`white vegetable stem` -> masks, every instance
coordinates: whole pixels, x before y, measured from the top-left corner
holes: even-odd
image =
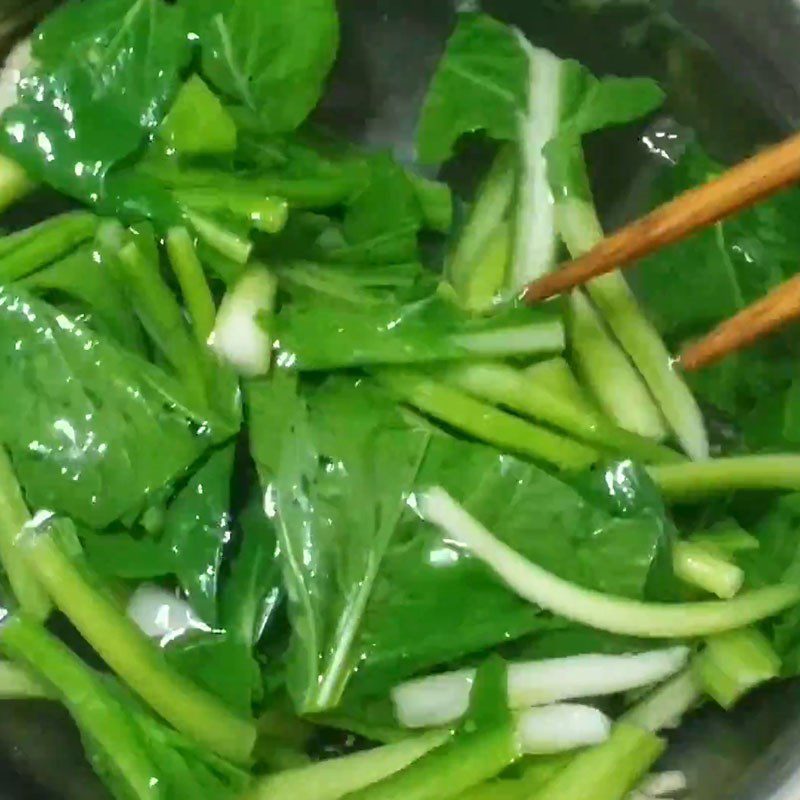
[[[197,629],[208,632],[209,628],[200,619],[188,603],[165,589],[153,584],[141,584],[131,596],[127,608],[127,615],[146,636],[164,641],[170,641],[189,630]]]
[[[651,685],[664,680],[681,670],[687,662],[689,651],[685,646],[632,655],[611,655],[595,654],[508,664],[508,695],[511,708],[518,709],[570,699],[605,696]],[[465,669],[406,682],[394,688],[391,693],[396,715],[401,724],[410,728],[445,725],[458,719],[467,711],[475,670]]]
[[[271,360],[272,340],[265,326],[274,308],[277,286],[276,278],[264,267],[257,266],[249,269],[228,292],[223,299],[218,312],[214,329],[209,339],[209,344],[216,353],[242,375],[252,377],[266,374],[269,370]]]
[[[603,743],[609,738],[612,724],[609,718],[599,710],[589,706],[574,704],[554,704],[528,710],[520,715],[517,721],[517,737],[521,752],[530,755],[540,755],[558,753]]]
[[[800,602],[800,586],[780,584],[741,595],[731,600],[694,603],[650,603],[613,596],[586,589],[564,580],[529,561],[495,537],[442,489],[436,486],[418,497],[418,508],[423,517],[444,531],[455,543],[465,547],[494,571],[517,594],[544,609],[584,625],[614,633],[643,637],[672,638],[703,636],[742,627],[775,614]]]
[[[518,39],[529,60],[530,82],[527,114],[521,120],[520,146],[521,174],[518,190],[515,249],[511,269],[510,288],[516,291],[550,271],[555,263],[557,238],[553,196],[548,179],[544,147],[557,135],[561,114],[563,61],[548,51],[533,47],[524,34],[518,32]]]

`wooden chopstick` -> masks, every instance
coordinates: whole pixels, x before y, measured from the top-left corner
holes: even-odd
[[[687,371],[694,371],[713,364],[729,354],[745,347],[789,322],[800,319],[800,275],[797,275],[774,289],[764,297],[721,324],[705,337],[685,348],[679,358],[680,366]]]
[[[796,134],[783,142],[759,153],[706,184],[685,193],[604,240],[582,257],[532,283],[524,293],[525,301],[532,303],[560,294],[617,268],[628,266],[636,260],[678,241],[739,211],[749,207],[800,180],[800,134]]]

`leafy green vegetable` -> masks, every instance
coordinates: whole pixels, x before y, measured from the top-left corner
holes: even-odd
[[[35,529],[30,528],[18,543],[30,567],[58,607],[105,662],[138,696],[178,730],[220,756],[245,764],[251,755],[256,735],[255,728],[249,720],[234,713],[211,695],[170,668],[157,644],[149,640],[122,611],[85,565],[78,566],[66,549],[74,547],[75,531],[70,521],[59,518],[46,518]]]
[[[537,800],[580,800],[590,794],[600,800],[623,800],[647,773],[665,749],[665,742],[649,732],[631,725],[619,724],[614,728],[611,737],[606,743],[590,749],[577,756],[531,797]]]
[[[74,212],[61,215],[31,228],[7,236],[0,240],[0,280],[4,283],[25,278],[53,261],[66,255],[76,247],[92,237],[97,226],[97,221],[94,216],[83,212]]]
[[[169,112],[163,121],[158,132],[159,137],[167,148],[181,156],[230,154],[236,150],[237,132],[235,124],[219,99],[198,76],[193,75],[179,91]]]
[[[521,754],[516,740],[515,721],[508,707],[506,666],[500,658],[492,658],[478,669],[470,696],[470,707],[461,727],[452,739],[423,756],[405,769],[348,796],[353,800],[394,800],[399,797],[414,800],[434,800],[459,797],[471,787],[495,776],[519,759]]]
[[[364,303],[344,302],[320,295],[298,298],[297,302],[286,305],[276,317],[276,328],[280,351],[279,362],[292,365],[302,370],[328,370],[356,366],[431,362],[481,356],[521,355],[561,351],[564,347],[562,322],[549,310],[539,311],[508,306],[490,318],[470,318],[436,294],[405,302],[384,295],[378,302]]]
[[[389,156],[385,155],[374,159],[369,182],[364,189],[352,199],[345,216],[343,226],[343,234],[347,243],[337,254],[337,259],[366,260],[373,263],[392,263],[415,260],[418,256],[417,249],[417,235],[423,224],[422,210],[415,187],[402,168]]]
[[[384,554],[396,526],[428,442],[427,431],[407,427],[393,405],[361,381],[332,380],[308,396],[299,394],[288,377],[278,372],[272,385],[264,384],[256,391],[271,392],[272,414],[280,414],[280,421],[251,415],[251,434],[256,441],[278,436],[283,438],[266,464],[259,461],[259,448],[254,453],[275,512],[293,631],[288,657],[288,688],[302,711],[323,711],[337,703],[358,661],[357,633]]]
[[[520,110],[525,108],[527,97],[527,65],[525,55],[513,31],[507,26],[484,14],[462,14],[431,84],[419,124],[417,147],[420,160],[427,163],[439,163],[451,157],[456,141],[464,134],[485,130],[494,139],[514,141],[518,132]]]
[[[781,660],[766,637],[755,629],[745,628],[710,638],[694,663],[695,674],[706,692],[725,709],[730,709],[746,694],[758,686],[778,677],[781,671]]]
[[[0,364],[5,389],[0,395],[0,438],[8,447],[30,505],[66,513],[96,528],[140,510],[147,497],[182,476],[212,443],[229,434],[206,409],[193,403],[174,380],[152,365],[26,293],[9,287],[0,291]]]
[[[246,796],[246,800],[339,800],[364,787],[372,784],[406,767],[432,750],[442,745],[450,737],[447,731],[430,731],[425,734],[383,747],[360,751],[338,758],[328,759],[300,768],[288,770],[260,779]]]
[[[16,540],[25,525],[30,522],[30,514],[26,506],[9,458],[4,448],[0,445],[0,558],[3,570],[16,600],[25,613],[35,620],[45,620],[50,612],[49,598],[16,546]]]
[[[202,403],[207,397],[200,350],[186,323],[182,310],[175,297],[161,277],[158,250],[152,235],[145,231],[119,249],[116,255],[118,273],[131,297],[133,306],[145,330],[175,371],[190,394]]]
[[[234,445],[230,444],[210,455],[206,463],[197,470],[186,485],[176,496],[167,511],[164,533],[166,545],[174,557],[174,570],[192,607],[209,626],[216,627],[218,618],[217,599],[219,575],[224,547],[231,534],[230,493],[234,460]]]
[[[668,250],[648,258],[634,275],[634,283],[651,315],[669,342],[680,343],[707,330],[755,300],[797,271],[797,254],[800,244],[795,225],[800,194],[793,189],[728,219]],[[698,397],[735,420],[746,445],[753,449],[785,449],[787,442],[797,446],[797,392],[792,389],[795,376],[796,354],[792,338],[780,336],[688,378]],[[689,141],[674,165],[662,166],[653,193],[652,204],[663,202],[721,172],[724,167],[709,157],[697,142]],[[695,263],[695,269],[687,271],[681,268],[684,263]],[[676,134],[686,139],[685,130]]]
[[[672,583],[668,544],[673,531],[660,506],[652,501],[653,490],[646,478],[628,464],[575,486],[536,467],[482,446],[434,435],[415,483],[418,488],[441,484],[500,539],[540,565],[583,586],[637,599],[666,591]],[[354,683],[365,691],[392,685],[409,676],[538,630],[563,627],[563,622],[549,620],[497,582],[480,562],[443,541],[438,534],[409,511],[403,518],[386,555],[365,616],[359,646],[365,656]],[[469,627],[458,623],[468,617]]]
[[[590,447],[544,427],[529,422],[471,396],[460,389],[432,379],[425,374],[405,369],[385,369],[376,372],[375,376],[379,383],[398,399],[448,428],[506,451],[549,464],[565,471],[579,471],[598,461],[599,453]]]
[[[335,3],[331,0],[297,0],[291,3],[263,3],[258,0],[235,0],[229,3],[218,0],[189,0],[188,7],[191,12],[201,14],[200,38],[203,50],[202,59],[204,74],[224,93],[254,113],[265,133],[278,133],[294,130],[303,122],[318,101],[338,48],[338,21]]]
[[[104,179],[111,168],[137,150],[145,137],[158,126],[180,81],[180,75],[190,56],[183,8],[158,0],[72,0],[50,16],[35,35],[33,43],[34,69],[20,80],[17,103],[2,116],[2,149],[20,163],[33,178],[41,180],[68,194],[91,203],[104,203]]]
[[[218,626],[222,631],[181,639],[166,651],[171,664],[222,699],[228,706],[244,716],[251,714],[254,701],[262,697],[262,680],[254,649],[270,624],[274,628],[276,613],[281,606],[284,594],[277,541],[273,524],[265,515],[262,497],[257,496],[248,505],[237,521],[237,532],[240,543],[239,553],[232,564],[230,573],[219,591]]]
[[[127,349],[141,354],[145,351],[143,331],[123,291],[108,270],[108,265],[99,251],[87,244],[60,260],[20,281],[20,284],[46,300],[51,299],[56,305],[65,298],[80,304],[82,311],[88,315],[88,324],[100,334],[111,336]]]
[[[102,576],[109,578],[120,578],[130,580],[140,580],[171,575],[174,569],[174,559],[162,541],[147,537],[136,537],[129,533],[114,533],[108,532],[98,533],[85,529],[79,531],[86,558],[92,569]]]
[[[84,745],[93,767],[117,800],[141,800],[185,796],[201,796],[210,800],[224,800],[235,797],[246,787],[249,778],[245,772],[201,749],[194,743],[149,715],[118,685],[92,670],[58,640],[41,627],[23,618],[13,618],[3,627],[0,637],[5,648],[40,675],[64,703],[80,730]]]

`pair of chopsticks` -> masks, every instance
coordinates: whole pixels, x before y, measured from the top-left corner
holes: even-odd
[[[706,184],[687,192],[606,238],[588,253],[533,283],[524,292],[525,301],[532,303],[569,291],[615,269],[629,266],[639,259],[660,250],[755,204],[800,181],[800,134],[797,134],[747,160]],[[689,345],[678,357],[683,370],[691,371],[703,368],[777,330],[789,322],[800,318],[800,274],[778,287],[763,298],[722,323],[702,339]]]

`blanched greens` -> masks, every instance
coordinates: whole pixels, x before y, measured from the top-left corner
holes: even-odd
[[[68,0],[39,26],[14,100],[0,118],[0,199],[4,208],[38,184],[66,197],[66,212],[0,236],[0,649],[0,696],[58,699],[73,716],[93,768],[116,800],[464,799],[626,800],[666,748],[658,732],[706,699],[728,708],[769,679],[800,674],[800,502],[800,376],[790,335],[687,380],[674,367],[669,353],[797,270],[796,191],[654,256],[631,283],[614,274],[566,298],[533,309],[517,297],[528,282],[592,247],[603,235],[591,174],[606,129],[648,119],[665,97],[649,78],[600,76],[539,46],[520,31],[478,11],[459,12],[416,121],[418,165],[360,147],[321,125],[316,114],[340,45],[335,0]],[[673,161],[654,170],[653,205],[721,170],[694,141],[680,142]],[[66,626],[46,627],[54,612],[70,620]],[[470,166],[475,190],[457,176]]]

